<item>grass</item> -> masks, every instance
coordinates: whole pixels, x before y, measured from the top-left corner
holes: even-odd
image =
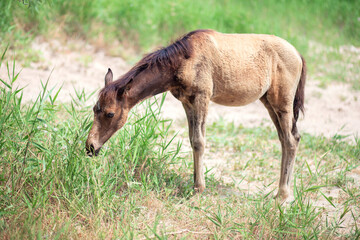
[[[318,238],[322,239],[342,238],[357,239],[360,235],[360,195],[358,178],[360,174],[360,141],[355,137],[355,144],[350,144],[341,136],[337,135],[330,139],[303,134],[294,174],[294,201],[287,205],[277,206],[272,197],[276,187],[280,167],[279,158],[281,154],[276,134],[273,128],[261,126],[257,128],[246,128],[219,120],[207,128],[208,141],[206,159],[218,157],[222,164],[220,178],[208,169],[206,173],[207,190],[201,195],[193,195],[192,157],[189,152],[183,152],[181,146],[181,136],[177,136],[171,121],[159,118],[164,99],[148,101],[134,111],[125,127],[105,145],[99,157],[90,158],[85,155],[84,143],[91,125],[91,108],[84,104],[90,96],[79,91],[71,103],[61,104],[56,101],[60,89],[48,89],[47,83],[43,83],[43,91],[34,103],[22,103],[22,89],[15,89],[11,86],[22,75],[11,71],[11,67],[5,62],[3,53],[0,65],[8,70],[8,79],[1,79],[0,104],[0,237],[6,239],[30,239],[39,238],[62,239],[140,239],[155,238],[159,239],[176,238],[200,239],[265,238]]]
[[[157,44],[167,44],[170,39],[191,30],[199,28],[211,28],[226,32],[255,32],[276,34],[288,39],[292,39],[296,42],[303,43],[308,39],[326,41],[332,43],[346,42],[359,45],[359,3],[355,1],[341,1],[335,0],[319,1],[277,1],[273,0],[263,1],[236,1],[232,0],[212,1],[196,1],[184,0],[173,2],[164,0],[156,1],[140,1],[124,0],[120,1],[100,0],[95,1],[81,0],[74,2],[67,2],[56,0],[41,1],[39,0],[19,1],[4,0],[1,4],[1,12],[4,17],[0,23],[1,29],[6,32],[22,29],[26,32],[33,31],[37,33],[44,33],[52,30],[55,24],[65,33],[69,35],[76,35],[84,37],[93,37],[99,34],[103,34],[113,39],[115,38],[123,42],[133,43],[144,48],[152,47]]]

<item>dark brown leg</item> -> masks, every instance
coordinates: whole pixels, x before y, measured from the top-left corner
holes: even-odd
[[[196,192],[203,192],[205,188],[204,164],[203,164],[205,145],[205,124],[208,108],[209,99],[198,96],[191,105],[183,103],[184,108],[187,116],[189,129],[189,136],[191,145],[193,149],[194,169],[194,188]]]

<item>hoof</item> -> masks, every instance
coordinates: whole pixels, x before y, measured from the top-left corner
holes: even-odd
[[[281,205],[285,203],[289,203],[293,201],[294,199],[293,197],[288,190],[280,189],[279,189],[278,193],[274,196],[274,200],[275,199],[277,203]]]
[[[205,186],[195,186],[194,188],[194,192],[197,193],[203,193],[205,189]]]

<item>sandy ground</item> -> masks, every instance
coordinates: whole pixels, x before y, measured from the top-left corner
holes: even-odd
[[[49,78],[49,88],[62,88],[58,100],[64,102],[71,101],[71,96],[75,96],[74,89],[83,90],[88,93],[99,90],[104,84],[103,80],[108,67],[113,70],[115,77],[121,75],[131,67],[121,58],[107,56],[104,51],[96,51],[94,47],[79,41],[70,41],[65,45],[58,41],[46,42],[37,38],[32,45],[33,50],[40,53],[40,62],[32,63],[27,67],[23,67],[20,63],[16,67],[16,72],[22,70],[15,85],[19,87],[25,87],[24,100],[28,101],[36,98],[41,90],[41,81],[45,82]],[[349,85],[334,82],[325,88],[319,87],[319,83],[310,75],[306,85],[306,112],[305,117],[301,116],[299,120],[298,127],[300,132],[307,132],[314,135],[323,135],[330,138],[336,134],[349,135],[349,140],[353,141],[355,136],[360,134],[360,92],[353,91]],[[212,103],[209,112],[208,122],[216,121],[221,118],[251,127],[257,126],[261,123],[272,125],[267,112],[260,102],[257,101],[247,106],[241,107],[226,107]],[[168,93],[163,111],[164,117],[176,120],[185,120],[185,114],[180,103]],[[4,64],[0,70],[1,79],[8,79]],[[96,94],[89,100],[89,104],[96,102]]]

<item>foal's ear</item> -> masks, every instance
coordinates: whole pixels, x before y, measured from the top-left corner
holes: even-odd
[[[131,78],[127,84],[121,88],[118,89],[117,92],[118,99],[120,99],[124,94],[125,93],[130,90],[132,81],[133,81],[133,78]]]
[[[108,68],[108,71],[105,77],[105,86],[106,86],[113,81],[113,74],[110,68]]]

